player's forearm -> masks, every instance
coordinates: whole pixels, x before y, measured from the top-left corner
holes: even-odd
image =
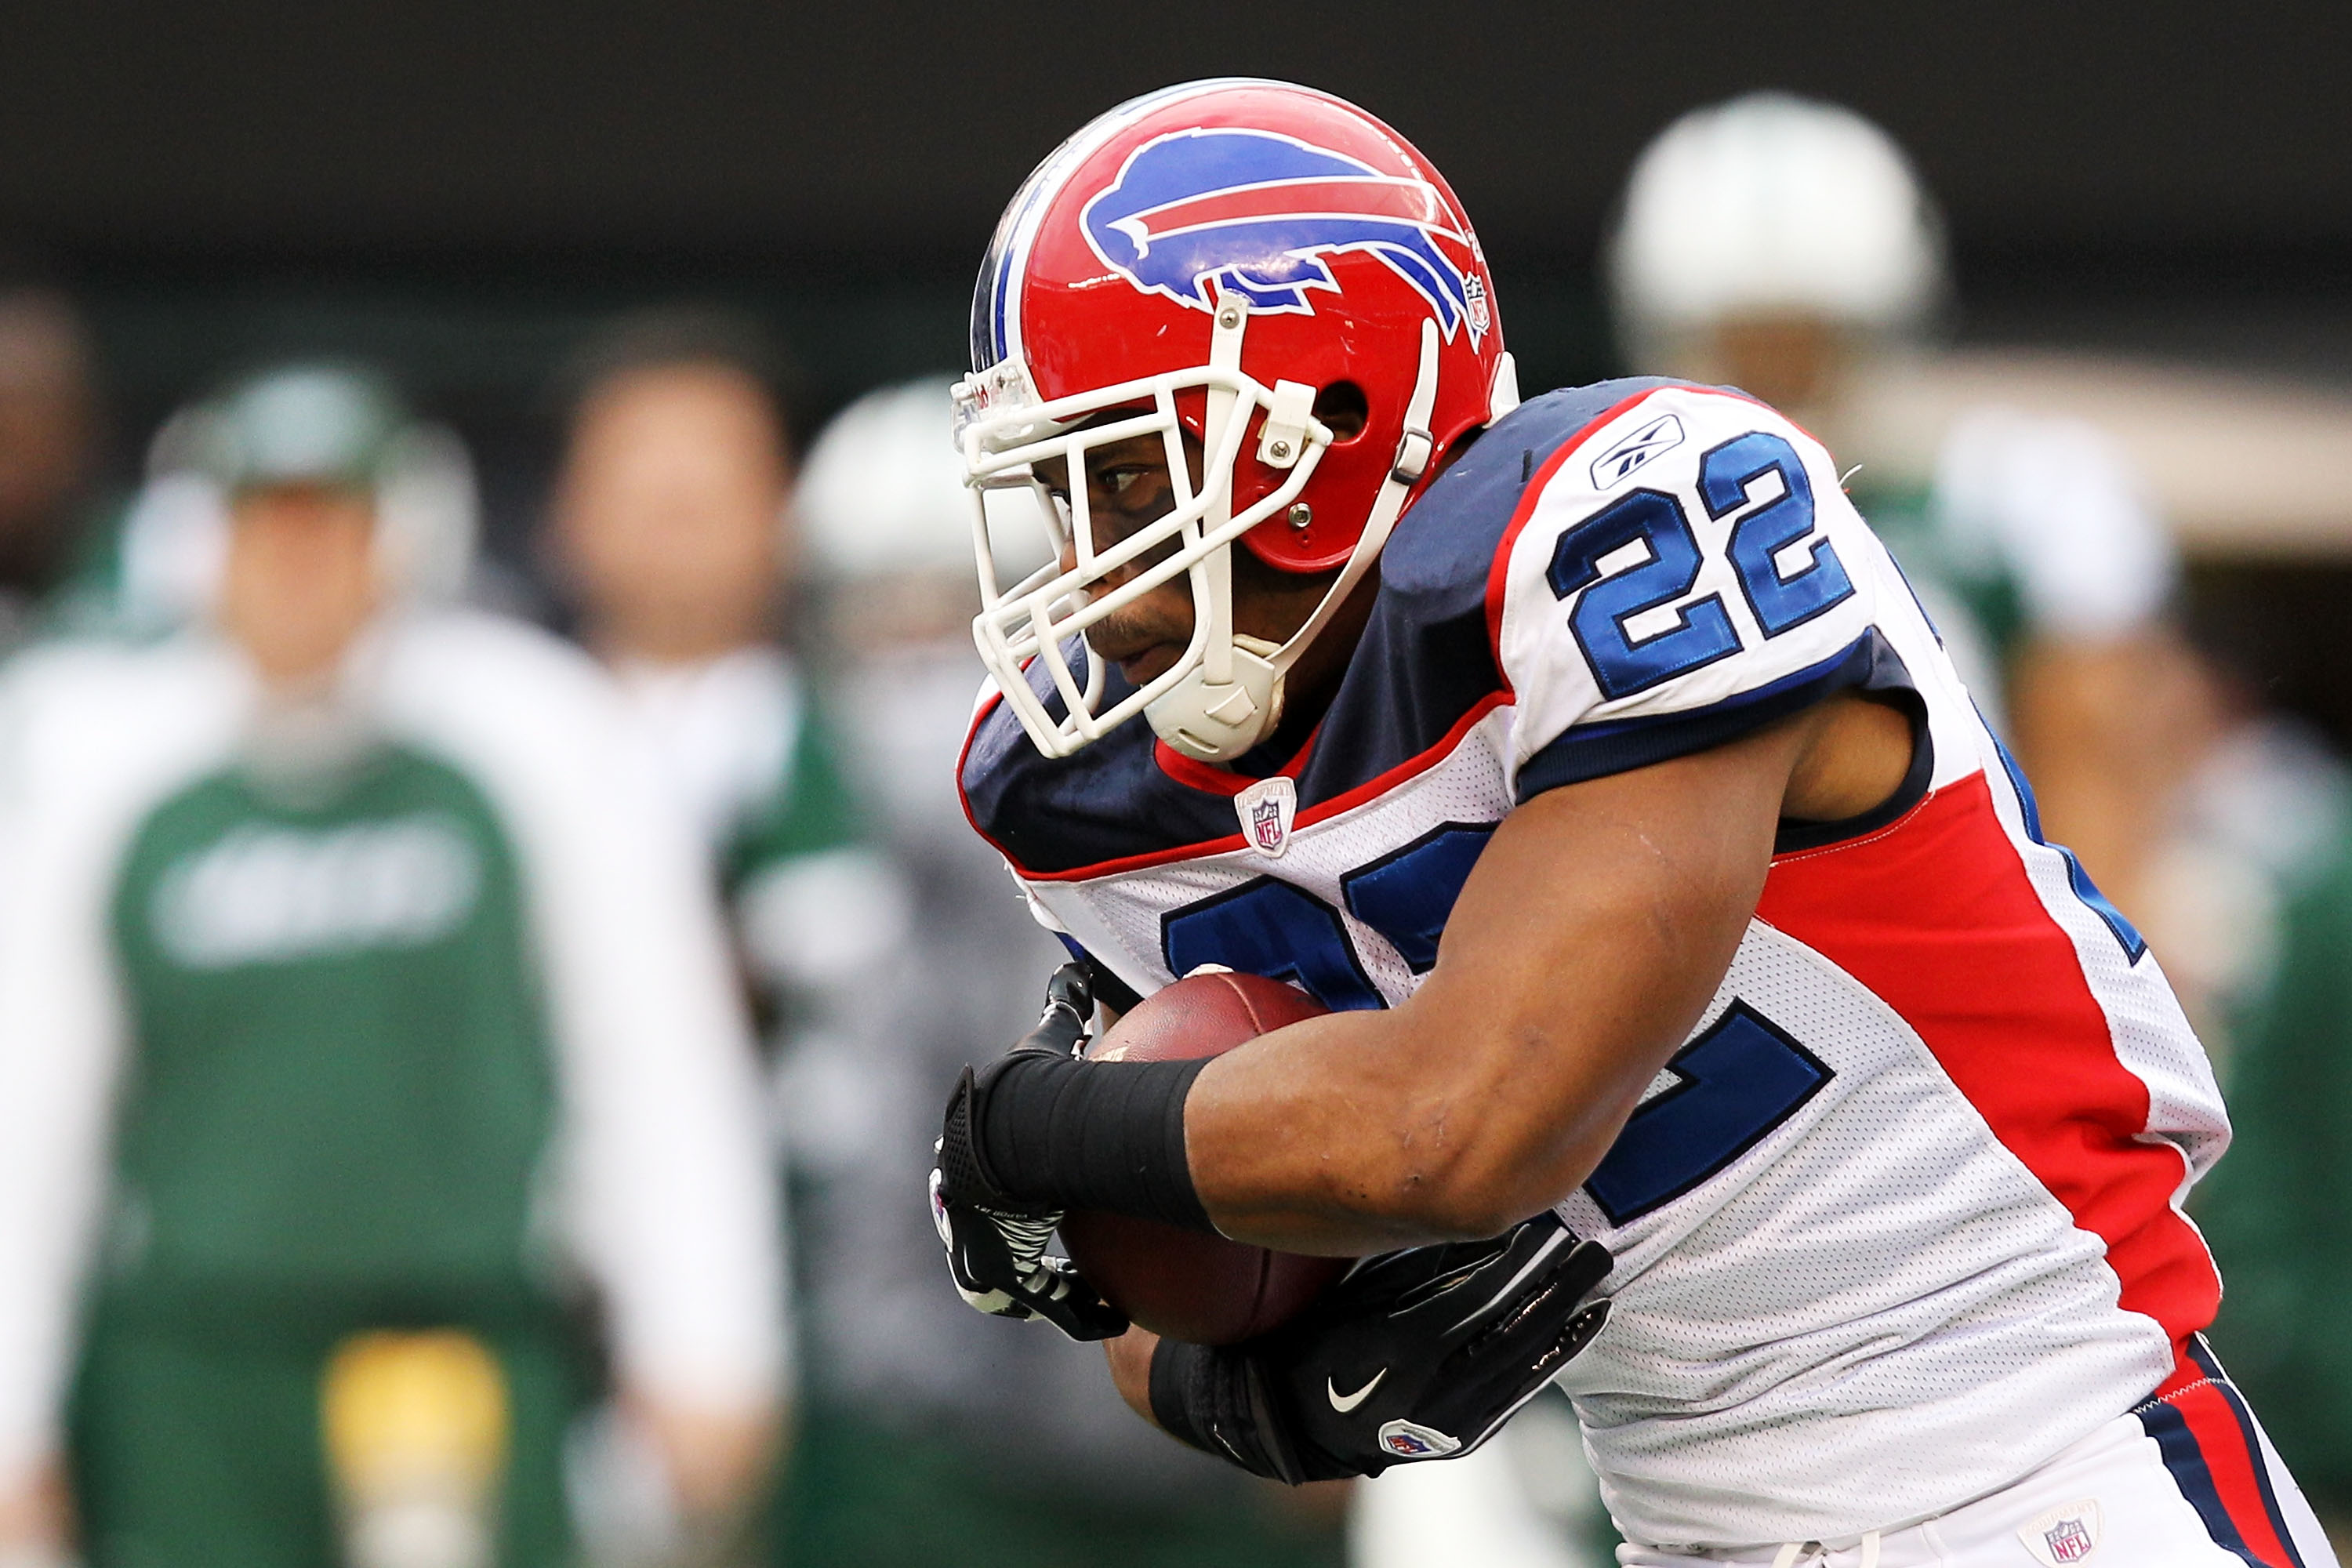
[[[1191,1178],[1212,1221],[1227,1236],[1287,1250],[1343,1254],[1496,1234],[1567,1196],[1593,1172],[1660,1068],[1697,1021],[1743,936],[1768,868],[1788,742],[1763,737],[1632,775],[1552,793],[1506,820],[1455,907],[1433,972],[1412,999],[1392,1011],[1334,1014],[1276,1031],[1220,1058],[1201,1074],[1184,1108]]]
[[[1769,731],[1715,751],[1541,795],[1502,822],[1456,901],[1428,980],[1396,1009],[1328,1015],[1270,1032],[1212,1061],[1076,1062],[1061,1050],[1018,1051],[964,1085],[950,1106],[942,1146],[992,1202],[1055,1211],[1099,1208],[1297,1252],[1349,1255],[1494,1235],[1561,1200],[1592,1173],[1662,1066],[1696,1024],[1737,951],[1761,889],[1794,742]]]
[[[1234,1238],[1292,1251],[1352,1255],[1496,1234],[1572,1193],[1606,1152],[1654,1071],[1612,1070],[1597,1045],[1552,1028],[1515,1025],[1482,1040],[1428,1034],[1409,1011],[1332,1015],[1291,1026],[1223,1058],[1202,1074],[1186,1105],[1187,1142],[1196,1190],[1219,1231]]]

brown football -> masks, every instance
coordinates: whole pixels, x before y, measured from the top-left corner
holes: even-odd
[[[1284,1253],[1138,1218],[1096,1212],[1072,1212],[1060,1229],[1071,1258],[1109,1301],[1137,1323],[1171,1339],[1209,1345],[1235,1343],[1276,1327],[1300,1311],[1347,1268],[1347,1260]],[[1090,1059],[1169,1060],[1216,1056],[1273,1029],[1326,1013],[1318,1003],[1287,984],[1241,973],[1198,973],[1164,987],[1132,1009],[1087,1050]]]

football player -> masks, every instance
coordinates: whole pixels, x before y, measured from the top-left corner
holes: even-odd
[[[1105,1338],[1129,1400],[1175,1436],[1262,1474],[1299,1481],[1470,1451],[1555,1375],[1574,1399],[1629,1562],[1880,1563],[2332,1563],[2305,1505],[2200,1341],[2220,1282],[2179,1201],[2229,1138],[2209,1068],[2145,942],[2038,825],[2032,799],[1820,444],[1774,411],[1733,390],[1645,378],[1518,399],[1482,251],[1444,177],[1385,125],[1321,92],[1231,79],[1171,88],[1112,110],[1052,154],[1014,197],[982,270],[957,437],[974,491],[1026,488],[1059,545],[1057,563],[1003,584],[983,552],[978,640],[993,679],[961,768],[968,811],[1073,954],[1036,1033],[958,1085],[943,1127],[933,1206],[960,1289],[979,1308]],[[1256,1342],[1209,1350],[1135,1332],[1045,1244],[1066,1209],[1116,1211],[1285,1249],[1368,1258],[1301,1319]],[[1116,1011],[1204,963],[1289,980],[1333,1010],[1209,1061],[1085,1063],[1069,1054],[1097,1001]]]

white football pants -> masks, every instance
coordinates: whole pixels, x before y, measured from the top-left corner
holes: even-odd
[[[1634,1545],[1618,1549],[1624,1568],[1685,1568],[1702,1563],[1770,1568],[2069,1568],[2077,1562],[2096,1568],[2336,1568],[2336,1560],[2301,1491],[2252,1420],[2236,1420],[2244,1408],[2210,1384],[2114,1420],[2004,1490],[1920,1524],[1853,1540],[1686,1553]]]

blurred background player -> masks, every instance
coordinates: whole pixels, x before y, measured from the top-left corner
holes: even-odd
[[[1314,1489],[1303,1499],[1236,1475],[1133,1421],[1113,1391],[1098,1353],[1053,1335],[1001,1334],[941,1288],[939,1243],[919,1195],[929,1166],[940,1076],[965,1059],[971,1039],[1029,1027],[1035,1015],[1034,975],[1063,956],[1051,940],[1012,909],[1021,895],[962,816],[953,770],[982,677],[971,642],[973,522],[948,426],[950,375],[872,393],[840,414],[813,447],[796,503],[817,592],[815,634],[829,710],[842,717],[843,770],[911,899],[908,921],[863,987],[858,1026],[803,1036],[790,1068],[808,1409],[788,1500],[783,1560],[853,1568],[937,1562],[973,1568],[1268,1568],[1339,1563],[1338,1499]]]
[[[111,634],[143,638],[171,635],[215,616],[229,554],[233,519],[218,468],[219,400],[201,398],[169,414],[147,443],[142,481],[123,506],[105,519],[70,589],[63,629],[80,635]],[[377,526],[387,541],[397,541],[401,596],[419,604],[482,604],[499,595],[486,592],[479,545],[481,506],[474,466],[465,442],[449,425],[402,409],[398,428],[383,444],[369,484]]]
[[[856,817],[831,758],[835,748],[784,638],[798,565],[788,504],[794,463],[778,387],[780,353],[754,325],[720,312],[672,308],[619,321],[583,351],[572,370],[566,442],[542,540],[544,558],[583,642],[618,680],[632,741],[694,830],[705,882],[727,910],[745,996],[771,1026],[772,1050],[795,1060],[797,1037],[832,1018],[904,918],[898,885],[859,843]],[[606,1539],[656,1543],[678,1534],[673,1506],[617,1507],[634,1489],[610,1477],[583,1492]],[[723,1448],[758,1437],[749,1431],[702,1435]]]
[[[656,1436],[680,1494],[714,1497],[757,1468],[701,1435],[772,1430],[783,1364],[776,1238],[745,1026],[691,845],[638,767],[602,677],[543,634],[438,604],[430,510],[391,504],[411,420],[383,383],[354,370],[293,365],[236,385],[180,432],[226,516],[218,581],[202,624],[147,647],[69,643],[34,652],[7,676],[0,980],[0,1510],[18,1551],[59,1552],[72,1536],[88,1562],[457,1568],[569,1561],[561,1450],[587,1384],[578,1324],[593,1303],[625,1402]],[[69,1450],[70,1513],[53,1480]]]
[[[549,563],[585,643],[620,681],[634,726],[698,830],[714,883],[733,908],[742,952],[768,1000],[797,992],[804,998],[845,981],[887,934],[856,921],[872,907],[875,863],[856,848],[856,818],[830,759],[834,747],[785,640],[798,564],[788,505],[794,463],[778,386],[780,353],[752,324],[715,311],[656,310],[620,323],[580,356],[564,458],[550,508]]]
[[[66,295],[38,284],[0,276],[0,653],[18,647],[47,616],[53,598],[70,575],[84,547],[97,483],[100,418],[89,344],[80,317]]]
[[[1977,695],[2033,779],[2050,838],[2074,848],[2101,888],[2135,918],[2146,905],[2142,885],[2168,798],[2180,779],[2195,699],[2188,655],[2168,615],[2179,575],[2172,545],[2135,477],[2106,437],[2084,423],[1986,406],[1963,414],[1947,433],[1929,480],[1908,479],[1870,448],[1873,376],[1887,360],[1928,354],[1951,295],[1942,224],[1906,154],[1878,126],[1843,108],[1769,91],[1692,111],[1671,124],[1635,160],[1603,260],[1623,355],[1633,370],[1736,386],[1791,415],[1839,455],[1858,507],[1894,549]]]

